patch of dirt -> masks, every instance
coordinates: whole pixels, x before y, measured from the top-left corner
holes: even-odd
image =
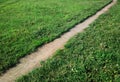
[[[110,8],[115,4],[117,0],[113,0],[113,2],[106,6],[106,7],[99,11],[94,15],[90,17],[83,22],[77,25],[68,32],[67,32],[60,37],[61,38],[56,39],[53,41],[47,44],[42,46],[43,47],[37,48],[39,49],[35,52],[34,52],[31,54],[21,59],[19,64],[17,64],[17,66],[10,69],[5,73],[1,76],[0,77],[0,82],[14,82],[16,79],[17,78],[21,76],[26,74],[35,68],[39,67],[40,66],[40,62],[45,60],[52,56],[56,51],[57,50],[63,48],[64,48],[64,46],[69,39],[75,35],[81,32],[86,28],[92,23],[102,14],[108,11],[109,9]]]

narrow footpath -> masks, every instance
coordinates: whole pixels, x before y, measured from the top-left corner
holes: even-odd
[[[81,32],[83,32],[84,29],[88,27],[89,27],[89,25],[95,21],[98,17],[109,10],[117,1],[118,0],[113,0],[112,2],[105,7],[99,11],[94,15],[90,17],[83,22],[77,25],[68,32],[67,32],[62,35],[61,36],[60,38],[56,39],[53,41],[47,44],[43,45],[43,46],[38,48],[38,50],[34,52],[29,55],[28,55],[20,60],[20,63],[18,64],[14,67],[10,69],[5,73],[1,76],[0,77],[0,82],[14,82],[16,79],[17,78],[28,73],[34,69],[38,67],[40,67],[40,62],[43,61],[44,61],[53,55],[56,51],[56,50],[64,48],[64,46],[69,39],[75,35]]]

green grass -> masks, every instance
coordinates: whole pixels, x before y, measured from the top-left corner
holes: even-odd
[[[120,10],[119,12],[120,6],[120,0],[110,11],[104,14],[98,19],[88,28],[82,33],[79,34],[75,36],[65,45],[65,49],[61,50],[58,51],[53,58],[50,59],[43,63],[42,62],[42,67],[34,70],[30,73],[18,79],[17,82],[120,82],[120,18]]]
[[[16,64],[20,58],[30,53],[36,49],[37,47],[49,42],[60,36],[63,33],[67,31],[71,28],[76,24],[82,21],[89,16],[90,16],[109,2],[112,0],[109,0],[64,0],[20,0],[0,0],[0,73],[4,72],[6,70],[12,66],[16,65]]]

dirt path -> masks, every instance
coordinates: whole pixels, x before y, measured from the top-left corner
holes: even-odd
[[[96,13],[96,14],[91,17],[90,17],[84,21],[84,22],[77,25],[72,29],[68,32],[64,34],[59,38],[54,40],[54,41],[42,46],[43,47],[37,48],[39,49],[35,52],[21,59],[19,64],[17,66],[10,69],[4,74],[1,76],[0,77],[0,82],[14,82],[16,78],[29,72],[33,69],[38,67],[39,65],[40,67],[40,61],[43,61],[52,56],[56,51],[57,50],[63,48],[64,48],[64,46],[69,39],[78,33],[82,32],[82,31],[86,28],[94,21],[102,14],[109,10],[109,8],[110,8],[115,4],[117,0],[113,0],[113,2],[108,5],[104,8]]]

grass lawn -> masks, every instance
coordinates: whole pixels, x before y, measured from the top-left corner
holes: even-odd
[[[82,33],[79,34],[75,36],[65,45],[65,49],[61,50],[58,51],[53,58],[50,59],[45,62],[41,63],[44,65],[42,67],[34,70],[30,73],[24,76],[17,80],[17,82],[120,82],[120,18],[120,10],[119,12],[120,6],[120,0],[119,0],[117,4],[108,12],[104,14],[98,19],[88,28]]]
[[[67,31],[71,28],[76,24],[82,21],[89,16],[93,14],[98,10],[104,6],[109,2],[112,0],[28,0],[0,0],[0,73],[4,72],[6,70],[12,66],[16,65],[21,57],[22,57],[30,53],[36,49],[37,47],[42,45],[53,40],[58,37],[63,33]]]

